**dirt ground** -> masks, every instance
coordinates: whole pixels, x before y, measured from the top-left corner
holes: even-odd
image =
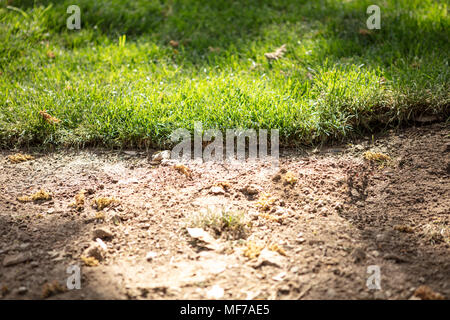
[[[191,178],[174,169],[172,165],[152,165],[146,152],[105,150],[64,151],[42,154],[30,152],[36,159],[14,164],[7,158],[18,151],[0,151],[0,295],[5,299],[210,299],[410,299],[418,287],[425,285],[448,299],[450,295],[450,231],[450,127],[438,123],[396,131],[343,146],[301,151],[283,150],[278,169],[265,162],[224,164],[208,163],[187,165],[192,172]],[[203,229],[215,238],[195,240],[185,229],[192,223],[192,215],[206,211],[242,212],[246,226],[245,233],[237,235],[224,230]],[[95,243],[93,233],[99,229],[112,233],[103,242],[106,246],[98,266],[87,266],[81,259],[87,249]],[[66,290],[67,268],[72,265],[81,266],[81,290]],[[380,266],[381,290],[369,289],[366,284],[368,277],[367,268],[372,265]],[[41,189],[51,192],[52,200],[19,202],[18,197],[35,193]],[[390,156],[392,160],[382,164],[365,160],[365,151],[381,152]],[[103,196],[119,200],[100,212],[93,204],[94,199]],[[86,190],[84,210],[80,211],[69,206],[82,188]],[[249,244],[266,248],[252,260],[243,253]],[[265,194],[268,199],[266,212],[259,205]],[[285,171],[297,178],[287,184]],[[216,184],[222,181],[229,183],[217,188]]]

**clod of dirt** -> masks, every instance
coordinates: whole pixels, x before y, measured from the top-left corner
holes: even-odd
[[[89,258],[93,258],[98,261],[102,261],[104,258],[104,251],[98,243],[93,243],[95,244],[90,245],[84,252],[81,258],[85,263]]]
[[[52,195],[48,192],[41,189],[41,190],[30,196],[26,196],[18,197],[17,200],[21,202],[40,201],[52,200]]]
[[[18,163],[30,160],[34,160],[34,157],[30,155],[26,154],[17,153],[13,155],[9,155],[8,158],[9,159],[11,163]]]
[[[189,168],[182,164],[177,164],[173,166],[174,169],[189,178],[192,178],[192,172]]]
[[[100,228],[93,230],[93,238],[94,240],[98,238],[103,240],[106,239],[110,239],[114,237],[113,233],[109,230],[105,228]]]
[[[256,195],[260,192],[260,188],[252,184],[249,184],[240,190],[240,191],[247,195],[252,196]]]
[[[45,299],[49,297],[53,296],[60,293],[63,293],[67,290],[56,280],[51,283],[46,283],[43,285],[42,294],[42,298]]]
[[[439,293],[434,291],[429,287],[425,285],[422,285],[415,290],[414,295],[414,296],[419,298],[423,300],[443,300],[446,298],[441,294]]]

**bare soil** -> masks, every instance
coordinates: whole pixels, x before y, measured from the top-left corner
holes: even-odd
[[[5,299],[103,299],[207,299],[209,290],[215,285],[224,289],[223,299],[410,299],[418,286],[425,285],[446,298],[450,297],[449,223],[450,219],[450,128],[443,123],[389,132],[382,136],[343,146],[304,151],[283,150],[278,169],[265,162],[226,164],[187,164],[192,171],[191,179],[170,166],[150,164],[148,153],[106,150],[62,151],[42,154],[32,153],[36,159],[12,165],[7,157],[17,151],[0,151],[0,295]],[[214,237],[217,248],[207,248],[188,234],[189,216],[204,209],[220,210],[221,206],[243,212],[250,223],[243,237],[238,239],[206,229]],[[93,242],[93,229],[108,228],[114,237],[103,240],[107,247],[104,260],[97,266],[86,266],[80,258]],[[43,291],[47,284],[55,281],[65,288],[68,275],[65,270],[71,265],[81,265],[82,289],[61,292]],[[264,245],[276,243],[286,254],[274,253],[274,259],[264,260],[261,256],[251,260],[242,254],[248,242]],[[103,210],[106,219],[96,219],[97,210],[91,203],[99,196],[114,197],[120,202]],[[379,265],[381,273],[381,290],[369,289],[366,285],[369,265]],[[42,189],[52,192],[52,200],[36,202],[18,202],[17,197],[34,193]],[[370,150],[384,152],[393,160],[383,165],[365,160],[363,153]],[[83,212],[69,206],[81,189],[89,190]],[[276,200],[263,217],[257,203],[263,192]],[[280,169],[292,172],[299,181],[286,185],[277,175]],[[212,193],[212,189],[218,181],[229,181],[230,187],[221,194]],[[153,259],[146,259],[148,251],[154,253]]]

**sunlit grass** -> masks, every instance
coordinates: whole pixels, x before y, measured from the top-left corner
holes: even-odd
[[[170,133],[178,127],[193,129],[194,121],[201,121],[204,128],[254,128],[279,129],[282,145],[307,144],[342,139],[363,131],[370,131],[409,121],[419,114],[432,113],[448,118],[449,95],[448,40],[449,22],[446,1],[381,1],[381,29],[363,35],[358,30],[365,28],[366,10],[371,1],[192,1],[136,1],[129,3],[118,1],[84,1],[78,1],[81,11],[82,30],[76,32],[65,28],[66,10],[71,1],[56,2],[51,7],[47,1],[9,1],[17,10],[8,9],[3,1],[0,6],[0,145],[7,146],[34,144],[131,146],[135,147],[164,146]],[[269,64],[263,54],[272,51],[284,43],[288,50],[282,59]],[[42,110],[60,120],[58,124],[46,123],[38,113]],[[179,47],[175,49],[170,46],[169,40],[179,41]]]

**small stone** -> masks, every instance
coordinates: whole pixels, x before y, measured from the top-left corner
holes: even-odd
[[[380,253],[378,252],[380,251],[374,250],[370,253],[375,257],[379,257]]]
[[[286,277],[287,273],[286,272],[282,272],[278,274],[272,278],[273,280],[277,281],[281,281]]]
[[[269,250],[266,248],[261,251],[261,252],[256,263],[253,267],[258,268],[266,265],[281,268],[284,264],[284,259],[281,255],[276,252]]]
[[[47,210],[47,214],[52,214],[56,211],[55,210],[54,208],[49,208],[51,209]]]
[[[211,193],[216,194],[224,194],[225,192],[223,188],[218,186],[214,186],[210,189],[211,191]]]
[[[152,157],[152,161],[159,162],[161,162],[163,160],[169,160],[171,158],[171,154],[170,150],[166,150],[159,152],[155,153]]]
[[[5,257],[3,261],[3,266],[6,267],[12,266],[31,260],[31,258],[29,255],[22,253],[18,253],[20,254],[10,255]]]
[[[113,236],[112,232],[105,228],[98,228],[93,231],[93,239],[99,238],[103,240],[104,239],[108,239],[113,238],[114,234]]]

